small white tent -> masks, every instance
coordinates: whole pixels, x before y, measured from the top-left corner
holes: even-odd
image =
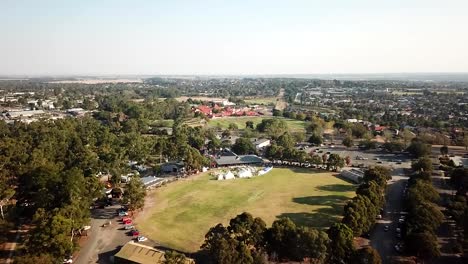
[[[249,168],[242,168],[240,169],[239,169],[238,173],[238,177],[241,178],[249,178],[253,176],[252,170]]]
[[[228,171],[228,173],[227,171],[225,175],[224,173],[224,179],[226,180],[233,179],[235,178],[234,174],[230,171]]]

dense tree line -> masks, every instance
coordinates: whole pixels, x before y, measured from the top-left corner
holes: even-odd
[[[413,162],[412,167],[415,171],[410,177],[406,203],[408,214],[405,225],[402,228],[402,232],[405,236],[405,248],[408,253],[416,256],[421,259],[431,259],[440,255],[440,251],[438,247],[436,232],[443,220],[444,216],[438,207],[437,203],[440,198],[438,192],[433,186],[431,180],[431,176],[433,169],[432,161],[427,157],[424,156]]]

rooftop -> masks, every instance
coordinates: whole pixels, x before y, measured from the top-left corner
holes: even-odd
[[[262,163],[263,159],[255,155],[239,155],[235,156],[220,156],[215,159],[215,162],[219,165],[236,165],[247,164]]]
[[[162,263],[164,260],[164,252],[155,249],[151,247],[135,243],[131,241],[125,244],[121,249],[115,256],[115,263],[120,263],[117,258],[143,264],[148,263]]]

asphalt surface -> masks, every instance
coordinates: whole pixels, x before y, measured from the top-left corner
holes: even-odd
[[[123,228],[123,224],[120,223],[116,214],[116,209],[120,208],[120,205],[115,205],[101,209],[92,209],[91,230],[88,235],[87,240],[79,252],[74,262],[76,264],[103,263],[101,264],[113,263],[112,258],[115,253],[126,243],[132,239]],[[109,226],[103,227],[103,224],[110,222],[112,223]]]
[[[403,199],[403,192],[408,179],[408,178],[404,173],[404,167],[409,166],[409,163],[404,163],[399,167],[394,169],[392,173],[392,179],[388,183],[386,193],[386,205],[384,209],[384,213],[381,220],[378,220],[370,235],[370,245],[378,251],[382,259],[382,264],[390,264],[392,256],[399,255],[393,247],[400,241],[396,236],[396,229],[398,226],[398,220],[400,216],[400,212],[402,211]],[[385,231],[383,227],[387,225],[389,226],[389,230]]]

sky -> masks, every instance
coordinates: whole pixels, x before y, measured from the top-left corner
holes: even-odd
[[[468,72],[468,0],[308,0],[266,1],[194,0],[190,1],[174,0],[127,0],[0,0],[0,75],[98,75],[131,74],[160,75],[171,74],[195,75],[252,74],[312,74],[367,73],[456,72]]]

